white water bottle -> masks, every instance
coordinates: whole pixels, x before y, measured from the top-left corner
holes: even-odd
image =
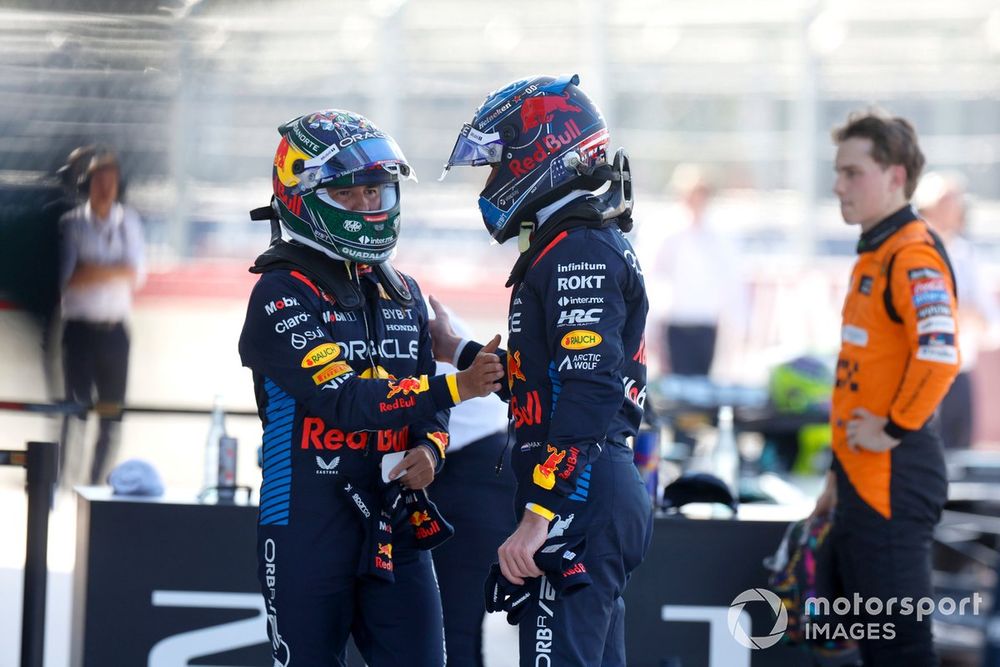
[[[226,435],[224,420],[225,416],[221,402],[221,396],[215,395],[211,419],[211,423],[206,440],[204,462],[203,493],[218,486],[220,439]]]
[[[733,407],[726,405],[719,407],[718,416],[717,441],[712,454],[712,472],[727,484],[733,494],[734,500],[739,498],[740,459],[736,441],[733,420]]]

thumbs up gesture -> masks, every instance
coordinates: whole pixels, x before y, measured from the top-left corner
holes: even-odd
[[[465,370],[458,373],[456,377],[459,395],[462,401],[477,397],[482,397],[499,390],[501,386],[499,382],[503,377],[504,369],[496,352],[502,337],[497,333],[490,342],[479,351],[471,366]]]

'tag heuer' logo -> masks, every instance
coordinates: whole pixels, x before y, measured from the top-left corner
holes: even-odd
[[[335,343],[324,343],[307,352],[303,358],[301,364],[302,368],[310,368],[320,366],[336,359],[341,355],[341,348]]]
[[[560,464],[566,456],[566,451],[557,449],[551,445],[547,445],[548,456],[544,462],[535,466],[533,473],[533,482],[537,485],[550,491],[555,486],[555,472]]]
[[[569,332],[562,338],[561,345],[564,349],[575,350],[579,350],[591,348],[600,345],[603,339],[601,335],[594,331],[577,329]]]

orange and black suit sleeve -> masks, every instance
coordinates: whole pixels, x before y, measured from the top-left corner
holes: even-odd
[[[897,252],[891,274],[892,301],[904,327],[909,354],[904,375],[889,410],[886,432],[897,440],[908,432],[920,428],[928,421],[958,373],[960,361],[956,300],[952,277],[944,258],[929,244],[906,245]]]

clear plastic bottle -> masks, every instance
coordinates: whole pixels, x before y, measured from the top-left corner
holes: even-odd
[[[719,407],[718,416],[717,441],[711,455],[712,467],[712,472],[729,486],[734,498],[738,498],[740,473],[740,459],[735,436],[733,410],[732,406],[724,405]]]
[[[226,435],[225,426],[225,415],[222,405],[221,396],[216,395],[214,400],[210,426],[206,441],[204,461],[203,495],[218,486],[220,439]]]

